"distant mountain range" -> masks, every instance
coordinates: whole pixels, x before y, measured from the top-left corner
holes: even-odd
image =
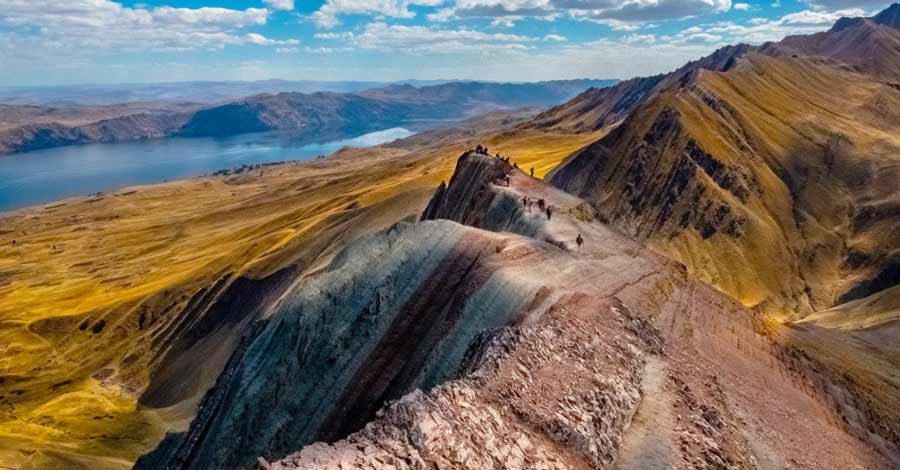
[[[92,97],[91,87],[84,88],[83,102],[101,102],[120,98],[140,101],[129,104],[43,106],[25,105],[3,105],[5,119],[0,119],[0,154],[92,142],[115,142],[174,136],[222,136],[271,130],[294,131],[300,137],[328,140],[404,124],[438,120],[457,120],[490,110],[549,106],[559,104],[590,88],[611,86],[617,81],[584,79],[530,83],[453,82],[417,87],[408,83],[350,92],[318,91],[311,93],[289,92],[260,94],[223,103],[204,105],[194,101],[214,100],[218,97],[267,89],[287,89],[327,87],[352,89],[374,84],[365,82],[271,82],[126,86],[113,91],[97,88],[98,97]],[[54,97],[64,101],[78,94],[78,87],[61,91]],[[50,99],[50,92],[43,92],[43,99]],[[26,100],[27,92],[15,100]]]

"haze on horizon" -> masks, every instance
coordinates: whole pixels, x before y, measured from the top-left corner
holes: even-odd
[[[0,0],[0,63],[4,63],[0,86],[34,86],[91,83],[138,83],[179,81],[280,79],[338,81],[377,81],[459,79],[520,82],[575,78],[628,78],[665,72],[727,44],[772,42],[793,34],[806,34],[827,29],[840,16],[866,16],[889,4],[878,0],[778,0],[770,1],[692,0],[261,0],[242,2],[219,0],[160,0],[138,1],[84,0]]]

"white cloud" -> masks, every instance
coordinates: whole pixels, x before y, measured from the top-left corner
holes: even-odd
[[[732,6],[732,0],[455,0],[453,8],[458,16],[497,17],[512,15],[541,16],[553,14],[565,13],[572,17],[592,20],[647,21],[681,18],[728,11]]]
[[[652,34],[631,34],[623,38],[623,42],[627,44],[643,43],[648,44],[656,42],[656,36]]]
[[[445,0],[327,0],[325,4],[315,12],[311,16],[318,26],[325,28],[331,28],[340,24],[339,15],[364,14],[395,18],[414,18],[416,14],[408,9],[413,5],[434,7],[441,5]]]
[[[495,50],[518,50],[527,49],[526,43],[536,41],[536,38],[514,34],[498,33],[488,33],[464,28],[458,29],[442,29],[424,26],[389,25],[383,22],[374,22],[366,25],[362,32],[316,33],[316,39],[335,40],[363,49],[385,50],[411,52],[419,53],[424,52],[442,53],[449,52],[471,51],[476,49],[480,52]]]
[[[445,22],[451,19],[455,18],[455,11],[451,8],[444,8],[438,10],[434,13],[426,15],[426,17],[429,21],[438,22]]]
[[[778,41],[789,35],[808,34],[827,30],[840,18],[844,16],[858,16],[866,14],[862,9],[851,9],[831,12],[807,10],[788,14],[776,19],[754,18],[743,24],[725,21],[713,24],[688,28],[673,36],[671,40],[677,42],[698,41],[726,44],[742,43],[758,44],[771,41]]]
[[[751,8],[749,4],[747,3],[735,3],[732,7],[736,10],[743,11],[747,11]]]
[[[691,17],[706,14],[725,12],[732,8],[732,0],[329,0],[311,16],[320,27],[331,28],[340,23],[339,17],[343,15],[359,14],[395,18],[409,19],[415,17],[415,12],[410,10],[410,6],[448,6],[425,16],[431,21],[441,22],[461,18],[490,18],[498,25],[506,25],[525,17],[552,19],[565,15],[582,20],[616,22],[620,26],[630,23]]]
[[[505,16],[503,17],[496,18],[491,22],[491,26],[495,27],[499,27],[510,28],[514,27],[516,22],[522,20],[522,16]]]
[[[588,19],[586,20],[597,24],[601,24],[609,27],[615,31],[626,31],[628,32],[637,30],[642,29],[642,25],[638,23],[619,21],[621,20],[607,19]]]
[[[884,6],[890,3],[890,0],[803,0],[804,2],[817,9],[842,9],[866,7]]]
[[[295,5],[293,0],[263,0],[265,4],[275,10],[293,10]]]
[[[567,41],[567,38],[564,37],[556,34],[547,34],[549,35],[545,35],[543,39],[546,41],[563,42]]]
[[[34,59],[79,54],[90,56],[106,53],[118,53],[151,50],[160,51],[173,51],[197,49],[219,49],[228,45],[250,44],[267,45],[294,44],[295,40],[273,40],[256,33],[242,33],[242,29],[266,24],[269,14],[268,9],[252,8],[241,10],[206,7],[202,8],[148,7],[127,7],[109,0],[44,0],[40,2],[29,0],[0,0],[0,27],[5,27],[14,42],[30,45],[27,50],[12,51],[20,57],[30,54]]]
[[[299,41],[294,39],[284,40],[276,40],[270,39],[262,35],[255,33],[249,33],[244,36],[247,43],[250,43],[258,45],[298,45]]]

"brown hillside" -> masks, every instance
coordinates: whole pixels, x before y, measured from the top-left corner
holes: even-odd
[[[865,54],[854,54],[867,66],[847,67],[835,58],[798,54],[771,54],[766,51],[785,51],[787,45],[750,50],[716,71],[701,68],[679,80],[664,79],[668,84],[643,101],[616,130],[602,140],[576,154],[550,175],[555,185],[591,199],[604,216],[631,233],[647,239],[687,264],[694,273],[749,305],[784,314],[802,314],[872,294],[896,282],[900,251],[897,183],[900,175],[900,91],[881,80],[887,69],[877,63],[900,64],[900,54],[879,56],[879,63],[864,62]],[[807,42],[826,44],[831,36],[863,38],[855,49],[865,52],[900,39],[900,31],[876,24],[877,35],[866,35],[875,23],[868,20]],[[837,49],[815,49],[834,54]]]

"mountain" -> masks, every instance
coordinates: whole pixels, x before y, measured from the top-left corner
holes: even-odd
[[[117,84],[69,85],[38,87],[18,87],[0,88],[0,102],[10,105],[23,105],[57,107],[88,106],[102,106],[133,102],[164,101],[181,101],[210,104],[220,103],[249,96],[267,93],[274,94],[286,92],[314,93],[319,92],[349,93],[388,85],[388,83],[371,81],[317,81],[264,80],[260,81],[184,82],[136,84]],[[441,83],[423,82],[423,86]]]
[[[175,136],[225,136],[243,133],[276,130],[290,131],[300,137],[316,138],[320,141],[357,135],[400,125],[422,127],[443,121],[458,120],[480,113],[496,110],[536,106],[545,107],[562,102],[588,88],[616,83],[609,80],[570,80],[519,84],[455,82],[419,87],[405,84],[345,93],[328,92],[263,94],[212,105],[159,100],[166,98],[192,97],[201,101],[207,98],[191,95],[189,90],[204,86],[192,84],[165,85],[157,96],[146,90],[122,98],[154,96],[154,101],[114,105],[86,106],[68,104],[57,106],[0,105],[8,117],[0,119],[0,154],[13,153],[74,144],[97,142],[115,142]],[[250,84],[228,83],[231,92],[256,90],[255,86],[291,88],[292,82],[254,82]],[[213,84],[208,91],[212,94],[218,88]],[[315,85],[300,81],[303,86]]]
[[[429,130],[383,147],[345,149],[330,158],[243,169],[226,174],[124,189],[0,214],[0,350],[4,354],[0,369],[0,466],[14,468],[122,470],[156,447],[167,432],[184,431],[198,411],[198,405],[257,320],[268,318],[292,283],[324,267],[344,245],[420,215],[438,184],[452,175],[456,159],[463,150],[484,141],[497,151],[521,155],[519,164],[537,167],[539,175],[598,136],[508,131],[534,114],[520,111],[479,116],[448,129]]]
[[[491,468],[550,468],[667,467],[683,461],[690,468],[755,468],[758,461],[791,461],[803,469],[838,463],[855,468],[891,468],[896,450],[875,451],[879,437],[870,437],[870,429],[893,433],[895,412],[865,402],[840,400],[857,392],[827,368],[771,342],[754,328],[757,315],[687,276],[684,268],[599,223],[587,203],[503,164],[498,158],[467,151],[459,158],[453,177],[436,191],[418,223],[404,222],[347,246],[329,262],[293,286],[275,312],[248,332],[186,432],[169,434],[157,450],[139,459],[135,469],[276,468]],[[523,204],[523,197],[539,198],[556,209],[552,218]],[[765,434],[748,436],[740,429],[765,425]],[[775,361],[792,368],[789,374],[771,373]],[[510,184],[496,184],[511,170]],[[576,247],[576,235],[583,235],[584,247]]]
[[[900,467],[900,297],[898,289],[900,92],[891,78],[894,31],[889,15],[840,21],[830,32],[754,47],[730,46],[667,75],[632,80],[606,90],[589,90],[544,113],[492,113],[379,147],[343,150],[328,158],[243,169],[239,172],[100,194],[5,214],[0,234],[0,466],[15,468],[170,469],[502,468],[519,469],[707,468],[892,469]],[[362,99],[376,120],[461,98],[455,85],[425,92],[400,86],[348,96],[318,95],[321,111],[304,109],[305,94],[250,97],[219,120],[239,123],[233,131],[280,125],[324,131],[349,124]],[[479,97],[506,96],[490,88]]]
[[[201,106],[193,103],[171,102],[146,102],[104,106],[53,107],[9,105],[0,105],[0,155],[65,145],[93,142],[115,142],[164,137],[170,135],[186,123],[189,117]]]
[[[668,76],[628,81],[599,94],[590,91],[537,117],[527,128],[591,129],[618,124],[605,138],[571,156],[549,176],[554,185],[592,201],[604,218],[628,233],[648,241],[686,264],[692,272],[750,306],[793,318],[867,296],[897,283],[900,199],[896,190],[900,149],[900,93],[895,69],[900,63],[900,30],[880,22],[898,10],[896,5],[877,18],[840,20],[831,31],[756,47],[742,46],[725,48]]]
[[[257,96],[200,111],[180,130],[182,135],[222,135],[269,130],[289,130],[305,135],[327,136],[350,132],[364,132],[423,121],[455,120],[493,110],[537,106],[543,107],[561,102],[592,86],[608,85],[610,81],[575,80],[526,84],[505,84],[481,82],[455,82],[432,86],[396,85],[349,94],[319,93],[309,94],[287,93]]]

